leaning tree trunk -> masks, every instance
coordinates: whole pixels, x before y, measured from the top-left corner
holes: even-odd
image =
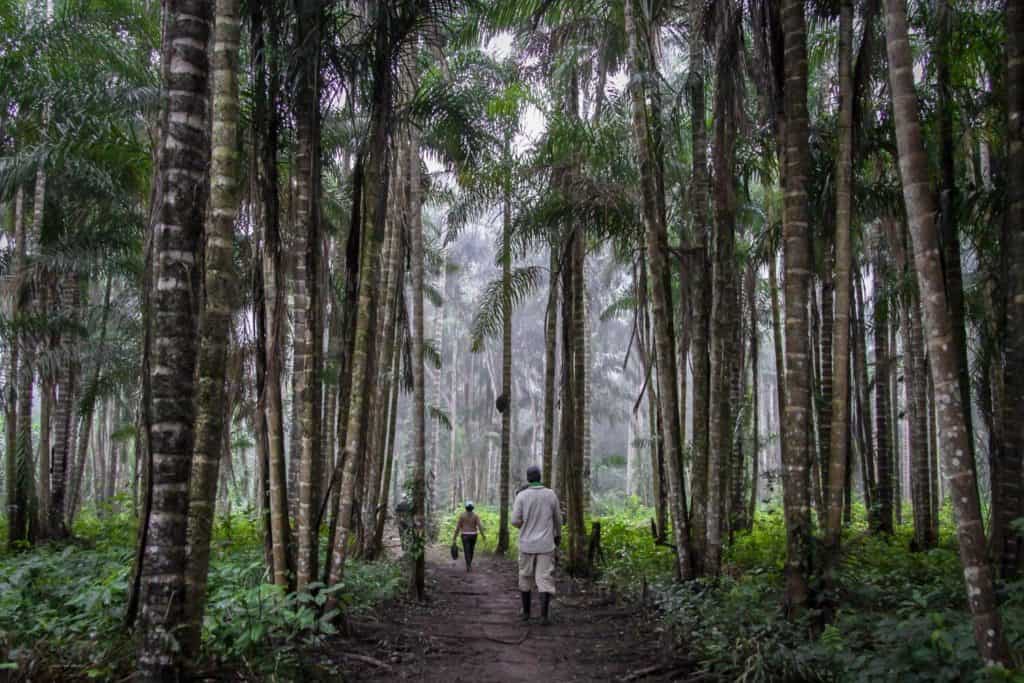
[[[811,531],[808,498],[809,479],[808,464],[813,451],[809,439],[811,423],[809,385],[810,377],[807,306],[810,271],[809,225],[807,187],[808,157],[807,69],[804,3],[800,0],[784,0],[782,13],[785,53],[785,170],[784,179],[785,203],[783,233],[785,256],[785,321],[786,397],[783,436],[785,440],[783,471],[784,509],[787,533],[786,600],[791,612],[799,611],[807,605],[810,595],[808,580],[811,570]]]
[[[852,54],[854,12],[852,0],[842,0],[840,7],[839,46],[839,74],[840,96],[839,125],[839,152],[836,169],[835,299],[831,370],[831,396],[828,461],[827,517],[825,527],[825,543],[830,567],[835,566],[838,560],[844,503],[844,489],[848,474],[850,414],[850,326],[852,249],[851,244],[852,146],[853,100]]]
[[[649,115],[648,106],[658,98],[648,90],[648,85],[656,88],[656,80],[642,77],[653,73],[655,65],[642,60],[638,45],[641,38],[652,39],[653,26],[643,26],[634,17],[633,0],[625,2],[625,20],[629,51],[629,65],[633,110],[632,128],[639,155],[647,254],[650,266],[658,392],[662,425],[659,435],[664,446],[672,522],[675,540],[678,577],[685,580],[693,577],[685,488],[682,468],[675,347],[672,317],[670,270],[667,262],[668,240],[664,211],[664,198],[658,196],[663,187],[659,180],[663,160],[658,121]]]
[[[1002,401],[1002,424],[1003,442],[1000,449],[1000,477],[994,523],[1003,529],[1001,547],[994,548],[1003,578],[1012,579],[1017,576],[1022,554],[1022,534],[1010,531],[1010,522],[1024,515],[1024,494],[1021,489],[1021,476],[1024,459],[1024,400],[1019,399],[1024,395],[1024,0],[1008,0],[1006,12],[1007,38],[1007,118],[1006,207],[1002,234],[1005,292],[1004,397],[1015,399]]]
[[[964,404],[960,389],[961,361],[947,295],[936,222],[936,201],[931,189],[928,162],[921,133],[918,104],[913,77],[913,61],[908,36],[905,0],[887,0],[887,50],[901,175],[907,214],[913,240],[914,256],[921,294],[938,415],[940,447],[946,461],[945,471],[953,491],[952,499],[957,518],[959,550],[979,654],[986,663],[1011,665],[993,587],[992,572],[986,556],[986,544],[969,433],[965,416],[970,407]]]
[[[185,622],[186,588],[185,581],[188,490],[193,444],[196,349],[195,300],[199,241],[202,231],[208,168],[207,82],[210,69],[206,49],[212,17],[213,3],[165,0],[167,52],[163,68],[165,121],[161,134],[161,196],[154,233],[154,277],[151,380],[152,384],[151,422],[149,426],[153,462],[152,507],[147,529],[142,573],[141,618],[142,632],[137,663],[142,681],[161,681],[178,679],[183,665],[178,632]]]
[[[210,170],[210,209],[206,224],[204,264],[204,298],[199,334],[198,383],[196,397],[195,441],[189,487],[185,616],[186,626],[182,639],[184,657],[193,661],[199,654],[206,597],[211,541],[222,447],[226,432],[230,432],[229,415],[225,415],[225,383],[233,300],[237,279],[233,268],[235,219],[237,215],[239,198],[237,135],[239,112],[238,85],[238,65],[241,29],[239,0],[216,0],[212,61],[212,144]]]

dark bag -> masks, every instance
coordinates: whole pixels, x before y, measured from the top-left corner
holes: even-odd
[[[452,559],[457,561],[459,554],[458,545],[454,542],[453,542],[450,550]]]

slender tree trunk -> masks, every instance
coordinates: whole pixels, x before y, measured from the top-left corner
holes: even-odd
[[[68,476],[71,467],[74,402],[77,388],[76,383],[77,370],[70,358],[70,348],[75,343],[69,339],[69,359],[62,365],[55,419],[53,457],[51,465],[51,497],[49,511],[49,525],[51,533],[57,537],[65,537],[72,517],[66,513]],[[73,315],[78,306],[78,281],[68,277],[61,287],[62,308],[66,315]],[[101,355],[105,348],[106,326],[111,294],[111,276],[108,275],[105,288],[99,345]],[[102,361],[97,361],[93,375],[94,385],[98,382]],[[85,413],[92,413],[90,404]]]
[[[809,439],[811,421],[809,387],[810,373],[807,323],[808,281],[810,277],[810,259],[807,193],[808,153],[806,32],[803,0],[784,0],[782,13],[785,53],[785,171],[784,180],[785,202],[783,233],[785,256],[785,317],[786,397],[783,436],[785,443],[783,469],[784,504],[787,533],[786,600],[791,612],[801,611],[809,601],[810,549],[811,532],[808,499],[808,462],[813,452]]]
[[[872,429],[873,425],[867,367],[867,314],[863,292],[862,278],[858,269],[854,274],[854,291],[856,307],[856,319],[853,326],[854,338],[854,376],[856,380],[855,394],[859,427],[858,436],[862,461],[862,474],[864,489],[865,504],[868,514],[869,523],[875,524],[877,509],[877,477],[875,473],[874,441],[872,437]]]
[[[295,38],[295,176],[294,303],[294,334],[295,392],[299,450],[291,455],[299,461],[298,491],[296,586],[301,591],[317,577],[318,554],[319,482],[322,477],[320,372],[323,338],[319,282],[321,269],[322,243],[319,194],[320,184],[320,59],[322,4],[319,0],[294,0],[297,23]]]
[[[1021,488],[1021,474],[1024,467],[1024,401],[1018,397],[1024,396],[1024,1],[1008,0],[1006,7],[1007,53],[1007,112],[1006,207],[1002,232],[1003,278],[1005,293],[1005,335],[1003,344],[1004,384],[1001,419],[1003,442],[999,450],[999,484],[994,496],[994,525],[1003,529],[1001,546],[994,548],[1002,578],[1009,580],[1017,577],[1023,555],[1021,534],[1010,531],[1012,521],[1024,515],[1024,493]]]
[[[256,85],[252,126],[256,148],[256,176],[259,206],[256,212],[257,224],[261,230],[263,245],[261,271],[263,290],[264,346],[261,350],[263,354],[264,375],[261,402],[264,407],[266,424],[268,505],[270,513],[272,569],[273,583],[284,588],[289,588],[292,562],[292,544],[289,518],[281,388],[283,356],[284,293],[277,162],[277,138],[280,126],[277,97],[280,86],[279,67],[277,61],[279,17],[274,13],[264,16],[262,3],[253,3],[252,12],[254,68]]]
[[[735,282],[735,191],[734,184],[736,117],[735,83],[723,55],[736,53],[736,29],[724,27],[722,41],[717,47],[719,54],[714,105],[714,140],[713,161],[715,177],[714,195],[715,217],[715,248],[713,264],[712,320],[710,358],[710,440],[707,464],[707,534],[703,571],[712,577],[719,574],[722,555],[723,531],[727,522],[725,512],[729,457],[732,448],[733,404],[731,389],[736,351],[734,347],[733,322],[737,302]],[[728,2],[721,11],[725,15],[724,24],[735,27],[732,3]]]
[[[685,488],[682,469],[675,351],[672,316],[670,274],[666,256],[668,249],[663,196],[658,196],[663,187],[659,176],[663,159],[658,120],[649,116],[648,105],[659,98],[647,86],[655,87],[656,80],[650,77],[655,71],[655,65],[641,60],[639,45],[642,34],[650,41],[654,26],[643,26],[634,19],[633,0],[627,0],[625,7],[626,32],[629,45],[629,69],[631,74],[633,114],[632,128],[639,152],[646,244],[652,279],[651,286],[660,407],[662,427],[660,435],[664,444],[671,516],[675,540],[678,577],[687,580],[693,577]]]
[[[935,221],[936,203],[931,190],[927,161],[920,129],[918,102],[913,80],[913,64],[907,29],[906,4],[903,0],[887,0],[887,46],[901,176],[925,318],[924,332],[927,339],[938,412],[940,446],[946,461],[946,472],[953,490],[953,502],[957,517],[959,550],[979,654],[986,663],[1010,665],[1010,660],[993,588],[992,573],[986,555],[986,545],[966,414],[969,409],[961,391],[962,359],[956,346],[955,311],[951,313],[944,276],[939,237]]]
[[[694,325],[692,333],[693,375],[693,449],[691,471],[692,504],[690,517],[694,572],[699,575],[703,572],[707,539],[708,470],[711,398],[710,338],[711,301],[711,269],[707,249],[709,233],[706,111],[705,94],[705,69],[703,31],[692,31],[689,46],[690,69],[687,82],[687,88],[693,114],[691,128],[691,141],[693,160],[691,191],[693,196],[694,264],[691,275]],[[705,8],[704,0],[691,0],[689,10],[691,26],[702,25]]]
[[[424,361],[424,247],[423,224],[421,218],[421,193],[419,171],[419,163],[412,163],[409,184],[411,217],[410,230],[413,310],[412,350],[413,398],[413,453],[414,459],[412,492],[413,510],[414,548],[412,554],[412,586],[418,599],[422,600],[425,596],[426,493],[425,486],[426,465],[425,440],[425,384]],[[411,157],[418,161],[419,155],[418,137],[411,127],[408,134]]]
[[[874,294],[873,313],[875,368],[874,376],[875,398],[875,420],[877,483],[877,491],[872,528],[890,535],[893,530],[893,463],[891,417],[892,378],[889,336],[889,308],[886,296],[886,280],[888,276],[887,256],[880,235],[876,235],[874,244],[875,262],[873,267],[874,281],[873,286]]]
[[[6,358],[6,389],[4,399],[5,408],[6,478],[6,498],[8,531],[7,540],[8,548],[13,550],[17,541],[21,539],[23,523],[20,521],[24,513],[19,506],[18,480],[15,474],[17,469],[18,455],[17,442],[18,438],[17,423],[18,397],[17,390],[21,339],[15,338],[9,348]],[[13,231],[15,235],[15,247],[11,267],[13,273],[19,273],[24,267],[26,247],[25,243],[24,210],[24,189],[19,186],[16,192],[13,213]],[[18,316],[21,306],[22,293],[16,291],[10,298],[10,314],[13,319]]]
[[[853,79],[852,72],[852,51],[854,12],[852,0],[842,0],[840,5],[839,54],[840,109],[839,114],[839,151],[836,170],[835,300],[831,371],[831,398],[828,452],[829,456],[827,512],[825,540],[830,566],[834,566],[838,560],[844,503],[844,488],[848,477],[850,413],[850,315],[852,284],[851,279],[852,256],[851,235]]]
[[[390,49],[385,28],[381,27],[375,36],[374,86],[370,135],[360,211],[362,249],[359,263],[358,292],[349,378],[350,392],[346,417],[344,462],[337,514],[337,528],[331,550],[329,582],[332,586],[342,580],[354,518],[354,499],[357,469],[366,456],[366,447],[362,428],[369,401],[365,400],[360,389],[370,382],[373,369],[370,354],[374,304],[377,299],[379,252],[384,238],[389,176],[388,145],[392,114],[392,84],[390,70]],[[380,16],[386,11],[382,3],[374,2],[371,11]],[[415,194],[420,188],[412,188]]]
[[[549,281],[544,333],[545,355],[544,419],[543,432],[542,480],[554,488],[553,436],[555,420],[555,400],[556,344],[558,308],[557,286],[559,274],[558,246],[552,243],[549,250]]]
[[[786,444],[782,434],[784,416],[785,396],[785,366],[784,341],[782,332],[781,315],[780,289],[778,284],[776,258],[774,253],[768,260],[769,272],[769,286],[776,379],[776,399],[778,414],[778,434],[780,455],[785,452]],[[781,462],[785,462],[784,455]]]
[[[505,554],[509,547],[509,532],[511,417],[513,408],[512,387],[512,297],[511,286],[512,190],[510,180],[506,179],[503,190],[503,219],[501,260],[502,272],[502,393],[497,401],[504,406],[501,410],[501,442],[499,496],[499,525],[498,542],[495,552],[500,556]],[[506,134],[504,153],[504,160],[507,167],[511,159],[510,143]]]
[[[150,434],[153,463],[153,497],[142,570],[141,618],[142,634],[138,657],[140,681],[163,681],[178,678],[183,664],[177,635],[185,620],[186,587],[185,583],[188,488],[193,442],[196,350],[195,300],[199,239],[203,229],[203,211],[207,179],[208,138],[206,117],[209,65],[206,51],[213,11],[212,3],[165,0],[167,16],[166,39],[169,50],[164,62],[165,114],[168,125],[161,131],[161,183],[163,187],[154,237],[155,276],[151,379],[152,399]]]
[[[40,408],[40,436],[37,460],[37,485],[38,517],[37,524],[42,538],[47,538],[51,536],[49,517],[51,510],[51,429],[54,422],[52,418],[54,399],[54,382],[50,379],[44,378],[41,385]]]
[[[196,392],[195,442],[189,486],[185,613],[186,624],[182,645],[187,660],[194,660],[199,654],[205,603],[218,478],[225,432],[230,436],[230,415],[225,416],[225,384],[233,300],[237,278],[233,268],[234,244],[234,226],[239,200],[237,130],[239,113],[238,80],[240,37],[240,0],[216,0],[211,64],[212,100],[212,147],[210,171],[210,205],[205,235],[203,306],[199,332],[198,378]]]

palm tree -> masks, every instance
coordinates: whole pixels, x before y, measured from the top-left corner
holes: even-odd
[[[887,50],[901,177],[925,319],[925,335],[928,340],[930,364],[938,414],[940,448],[945,458],[945,473],[949,480],[957,519],[959,549],[979,653],[986,663],[1009,665],[1009,656],[993,588],[991,567],[986,556],[986,545],[971,447],[960,386],[961,361],[955,341],[954,318],[949,310],[936,223],[936,200],[931,189],[927,158],[921,134],[918,101],[913,79],[913,64],[907,29],[906,4],[903,0],[887,0]]]
[[[853,132],[853,98],[852,51],[854,14],[852,0],[842,0],[840,5],[838,70],[839,76],[839,152],[836,164],[835,300],[832,352],[832,396],[829,452],[827,512],[825,540],[831,562],[837,561],[844,505],[844,492],[849,456],[848,449],[850,416],[849,398],[850,356],[850,315],[852,284],[850,272],[852,266],[851,227],[852,156]]]
[[[234,225],[239,201],[237,134],[239,111],[238,88],[238,65],[241,34],[239,0],[216,0],[211,66],[212,90],[212,113],[210,181],[210,208],[206,224],[204,264],[204,303],[199,328],[198,384],[196,398],[195,445],[193,450],[189,500],[186,618],[188,624],[182,644],[189,658],[197,657],[200,645],[202,617],[206,600],[206,585],[219,472],[225,429],[225,380],[234,291],[237,279],[233,270]]]
[[[811,371],[807,306],[811,266],[810,261],[807,195],[808,143],[806,28],[803,2],[799,0],[784,0],[782,7],[785,85],[784,100],[785,123],[783,188],[785,193],[783,232],[785,272],[785,397],[783,427],[783,471],[784,511],[787,533],[786,601],[791,612],[802,611],[809,599],[810,550],[811,532],[808,498],[809,482],[808,464],[812,455],[809,439],[811,421],[809,384]]]
[[[417,597],[422,600],[425,596],[426,506],[425,472],[426,468],[425,437],[425,411],[424,336],[424,253],[423,226],[421,218],[421,193],[419,171],[419,151],[418,138],[410,126],[406,142],[410,161],[408,209],[410,213],[410,228],[413,312],[412,329],[413,421],[413,481],[412,488],[414,545],[411,554],[412,566],[411,581]]]
[[[278,187],[277,150],[279,126],[278,97],[280,76],[277,58],[279,15],[275,4],[252,3],[251,14],[254,81],[256,85],[252,120],[257,193],[256,224],[261,233],[260,284],[263,307],[257,313],[263,333],[262,364],[264,377],[259,397],[266,444],[266,480],[271,538],[272,577],[275,584],[284,588],[289,588],[292,563],[291,529],[288,515],[281,385],[282,366],[283,286]]]
[[[664,210],[663,183],[658,181],[662,162],[657,118],[650,115],[647,103],[657,101],[648,89],[656,89],[655,66],[649,44],[655,27],[644,25],[635,19],[634,0],[627,0],[624,13],[626,34],[628,43],[633,111],[633,133],[639,156],[647,253],[651,274],[651,293],[661,426],[659,435],[664,446],[672,522],[676,548],[677,574],[681,579],[690,579],[693,574],[685,489],[682,469],[675,345],[673,338],[671,292],[666,254],[668,249]]]
[[[1006,322],[1004,349],[1005,397],[1024,396],[1024,1],[1008,0],[1006,8],[1007,42],[1007,158],[1006,209],[1003,226],[1003,244],[1005,280]],[[1004,400],[1002,419],[1003,444],[1001,450],[1000,474],[995,525],[1007,531],[1013,519],[1024,516],[1024,495],[1021,490],[1020,476],[1024,462],[1024,400]],[[1017,575],[1022,552],[1021,535],[1007,532],[1004,536],[1002,548],[997,548],[1002,577],[1009,579]]]
[[[319,481],[323,472],[320,431],[321,409],[319,373],[323,337],[319,283],[323,245],[320,226],[320,87],[320,58],[322,7],[320,0],[295,0],[297,25],[295,36],[296,84],[294,98],[296,125],[295,176],[294,293],[295,397],[297,404],[299,439],[299,457],[296,583],[300,591],[317,576],[318,553]]]
[[[142,634],[137,663],[142,680],[157,681],[176,679],[182,666],[176,631],[185,623],[185,583],[188,492],[193,440],[196,350],[193,294],[197,289],[195,266],[203,227],[203,199],[207,181],[208,133],[204,113],[207,109],[207,85],[209,66],[205,50],[195,50],[194,45],[206,46],[212,19],[212,4],[167,0],[165,34],[167,49],[163,69],[165,96],[161,142],[160,201],[154,231],[154,278],[152,336],[152,402],[149,440],[152,448],[152,513],[148,521],[142,580],[141,612]]]

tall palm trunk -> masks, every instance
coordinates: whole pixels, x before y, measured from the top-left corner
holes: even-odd
[[[49,531],[54,537],[61,538],[68,534],[67,519],[65,512],[67,482],[71,451],[71,438],[74,404],[77,387],[77,369],[72,357],[72,348],[76,342],[69,338],[65,344],[68,355],[62,363],[58,385],[59,394],[56,406],[52,460],[50,464],[50,498],[48,512]],[[60,289],[61,308],[64,315],[73,320],[78,307],[79,284],[75,276],[67,276],[61,284]],[[111,281],[108,275],[105,294],[104,317],[109,306]],[[105,332],[105,321],[100,331],[102,349]],[[98,368],[101,361],[97,361]]]
[[[886,280],[888,276],[887,256],[880,235],[876,235],[874,244],[875,260],[873,267],[874,283],[873,321],[874,332],[875,370],[873,379],[875,388],[875,423],[877,479],[877,495],[871,517],[873,521],[872,526],[875,530],[891,534],[893,530],[893,459],[891,417],[892,380],[889,334],[889,309],[886,294]]]
[[[655,65],[650,62],[651,50],[645,50],[648,59],[642,60],[639,45],[642,37],[650,41],[655,27],[642,25],[634,16],[633,0],[625,2],[625,19],[628,44],[633,109],[632,129],[639,152],[646,244],[651,274],[655,350],[657,357],[658,392],[662,427],[659,433],[664,444],[671,516],[676,547],[677,573],[681,579],[690,579],[693,575],[685,489],[682,468],[675,347],[672,316],[670,272],[667,261],[668,241],[664,210],[663,184],[660,175],[663,160],[658,120],[649,115],[648,106],[658,98],[649,88],[656,88],[656,80],[650,77],[655,71]]]
[[[728,2],[719,11],[727,27],[721,30],[722,37],[716,51],[716,89],[714,105],[714,140],[713,161],[715,177],[714,197],[715,215],[715,250],[713,264],[712,321],[710,359],[710,440],[707,463],[707,535],[703,569],[708,575],[717,576],[720,570],[723,530],[726,524],[726,482],[729,473],[728,458],[732,448],[733,420],[733,399],[731,388],[735,366],[734,319],[737,306],[735,279],[735,168],[736,98],[732,59],[737,47],[734,14],[732,3]]]
[[[862,279],[859,269],[854,272],[855,320],[853,324],[854,341],[853,346],[854,375],[856,382],[854,395],[857,407],[858,423],[858,440],[861,459],[863,492],[869,520],[873,524],[877,501],[877,479],[875,472],[874,441],[872,437],[872,429],[873,425],[867,367],[867,314],[864,300]]]
[[[240,37],[240,0],[216,0],[212,54],[212,149],[210,169],[210,204],[205,237],[203,307],[199,333],[198,383],[196,398],[195,442],[189,486],[188,533],[185,606],[187,625],[182,639],[185,656],[191,659],[198,656],[201,642],[201,625],[206,600],[207,578],[220,463],[230,415],[225,415],[226,392],[225,385],[233,297],[237,279],[233,269],[234,225],[238,210],[239,197],[237,131],[239,113],[238,80]]]
[[[40,428],[38,454],[36,460],[37,466],[36,481],[37,489],[36,496],[38,505],[37,514],[38,518],[36,523],[42,538],[46,538],[51,536],[49,517],[51,510],[51,434],[54,421],[52,416],[54,401],[54,383],[51,378],[44,377],[41,385],[40,408]]]
[[[374,413],[378,416],[375,420],[373,439],[368,452],[368,466],[364,510],[364,528],[374,532],[365,534],[364,555],[369,558],[375,557],[379,550],[379,542],[376,537],[381,481],[387,455],[386,444],[389,429],[388,406],[392,398],[392,384],[398,381],[393,372],[393,357],[399,329],[398,318],[401,292],[404,288],[405,252],[401,226],[407,224],[407,218],[402,215],[408,206],[408,198],[402,188],[407,186],[413,163],[419,164],[419,158],[412,159],[407,147],[402,147],[397,156],[398,182],[394,183],[398,195],[395,204],[399,206],[388,226],[388,235],[384,248],[386,268],[384,294],[384,312],[380,334],[383,341],[380,358],[385,365],[377,386]]]
[[[410,127],[409,134],[410,156],[417,161],[410,166],[409,188],[411,260],[413,309],[412,351],[413,397],[413,483],[412,488],[414,548],[412,554],[412,586],[418,599],[425,598],[426,491],[425,484],[426,466],[425,417],[424,326],[424,248],[423,225],[421,217],[421,194],[419,170],[419,147],[416,133]]]
[[[555,386],[556,344],[558,308],[557,286],[559,263],[557,245],[551,244],[549,251],[549,281],[544,333],[545,355],[544,416],[542,450],[542,480],[554,488],[553,465],[553,437],[555,418]]]
[[[953,491],[953,502],[957,517],[959,549],[979,653],[985,662],[1009,665],[1009,656],[993,588],[991,569],[986,556],[985,537],[966,415],[968,408],[960,391],[961,361],[955,342],[954,318],[949,309],[938,235],[935,222],[936,202],[930,186],[928,164],[920,128],[918,102],[913,79],[913,64],[907,29],[905,0],[887,0],[887,49],[901,176],[925,318],[925,335],[927,339],[938,412],[940,448],[946,460],[945,471]]]
[[[694,266],[691,274],[694,324],[691,345],[693,360],[693,449],[691,471],[692,504],[690,518],[694,570],[699,575],[703,570],[707,531],[709,421],[711,390],[710,382],[709,329],[711,313],[711,277],[707,246],[709,229],[708,204],[707,145],[703,30],[691,31],[689,46],[690,69],[687,84],[693,117],[691,128],[691,142],[693,158],[692,178],[694,242],[695,247]],[[691,26],[701,26],[705,3],[701,0],[691,0],[689,10]]]
[[[852,256],[851,233],[853,82],[852,69],[852,51],[854,12],[852,0],[842,0],[840,7],[839,46],[839,75],[840,97],[839,124],[839,151],[836,170],[835,295],[831,372],[831,404],[830,411],[827,514],[825,540],[830,563],[834,564],[838,559],[844,500],[844,486],[848,476],[850,413],[850,315],[852,284],[851,279]]]
[[[388,11],[385,3],[376,1],[371,10],[377,15],[379,27],[375,36],[374,86],[368,155],[362,185],[360,214],[362,247],[360,251],[356,310],[349,376],[350,390],[345,418],[344,463],[337,512],[336,531],[331,549],[329,583],[333,585],[342,580],[354,518],[354,494],[357,489],[356,473],[366,456],[363,425],[369,402],[363,395],[365,385],[371,383],[373,367],[370,356],[378,283],[378,262],[385,231],[385,210],[387,205],[389,181],[388,146],[393,109],[390,48],[383,17]]]
[[[499,399],[501,414],[501,441],[499,499],[499,525],[498,542],[495,552],[502,556],[509,548],[509,494],[511,431],[511,417],[513,409],[512,386],[512,338],[511,245],[512,229],[511,194],[512,190],[510,178],[506,177],[503,190],[503,217],[501,261],[502,271],[502,393]],[[503,154],[506,167],[506,174],[510,174],[510,143],[507,134]]]
[[[1005,285],[1004,397],[1024,397],[1024,1],[1008,0],[1006,10],[1007,44],[1007,160],[1006,207],[1002,233],[1003,255],[1003,278]],[[1001,529],[1001,544],[994,548],[1003,578],[1012,579],[1017,576],[1022,555],[1022,534],[1011,531],[1011,521],[1024,515],[1024,493],[1021,488],[1021,475],[1024,459],[1024,401],[1018,399],[1002,401],[1002,438],[998,468],[1001,476],[993,500],[995,516],[993,526]]]
[[[8,546],[11,550],[16,547],[15,542],[21,539],[21,530],[20,516],[24,514],[18,506],[18,478],[12,475],[16,472],[18,459],[17,448],[17,384],[20,350],[20,341],[16,338],[5,355],[7,364],[6,373],[6,389],[4,398],[5,412],[5,437],[6,451],[5,456],[7,523],[8,521]],[[24,190],[20,185],[16,191],[12,217],[15,245],[11,267],[13,273],[19,273],[24,266],[25,253],[24,204]],[[16,317],[19,313],[22,293],[15,290],[9,298],[11,318]]]
[[[294,354],[299,443],[299,452],[292,455],[299,458],[298,492],[296,586],[300,591],[317,577],[318,553],[319,483],[324,469],[321,459],[321,406],[320,364],[323,342],[320,281],[322,246],[319,193],[320,151],[320,58],[322,1],[316,0],[296,0],[297,29],[295,36],[296,81],[295,96],[296,137],[294,276]]]
[[[275,8],[269,7],[271,14],[264,16],[262,3],[252,3],[252,33],[256,88],[252,126],[256,150],[256,178],[259,206],[256,213],[263,243],[261,269],[263,291],[264,347],[260,350],[263,354],[264,380],[260,399],[265,411],[267,480],[271,535],[272,576],[275,584],[284,588],[289,588],[292,562],[291,530],[289,521],[281,385],[283,354],[282,346],[284,307],[283,303],[282,250],[280,229],[277,158],[277,137],[279,132],[278,93],[280,86],[279,66],[275,55],[279,47],[277,33],[279,21]]]
[[[806,29],[803,0],[784,0],[782,10],[785,56],[785,170],[784,179],[785,201],[783,232],[785,255],[785,319],[786,397],[783,436],[785,443],[783,469],[784,509],[787,533],[786,601],[791,610],[800,611],[809,600],[810,549],[811,532],[808,500],[808,463],[813,451],[809,439],[811,422],[809,385],[810,377],[807,304],[810,269],[809,231],[807,197],[808,151]]]
[[[776,379],[776,399],[778,414],[778,429],[780,436],[783,428],[785,400],[785,360],[781,318],[780,288],[778,284],[776,256],[773,252],[768,260],[771,317]],[[780,438],[778,444],[781,461],[785,462],[784,452],[786,447],[785,438]]]
[[[199,242],[203,227],[203,209],[208,177],[207,86],[209,66],[206,48],[212,17],[212,3],[165,0],[167,51],[163,68],[166,125],[161,132],[161,195],[154,235],[154,277],[151,380],[152,384],[151,422],[149,426],[153,462],[152,507],[146,534],[145,562],[142,568],[141,622],[143,631],[137,660],[141,681],[173,680],[180,675],[182,657],[177,638],[185,619],[186,589],[185,581],[188,490],[193,444],[196,349],[195,299]]]

